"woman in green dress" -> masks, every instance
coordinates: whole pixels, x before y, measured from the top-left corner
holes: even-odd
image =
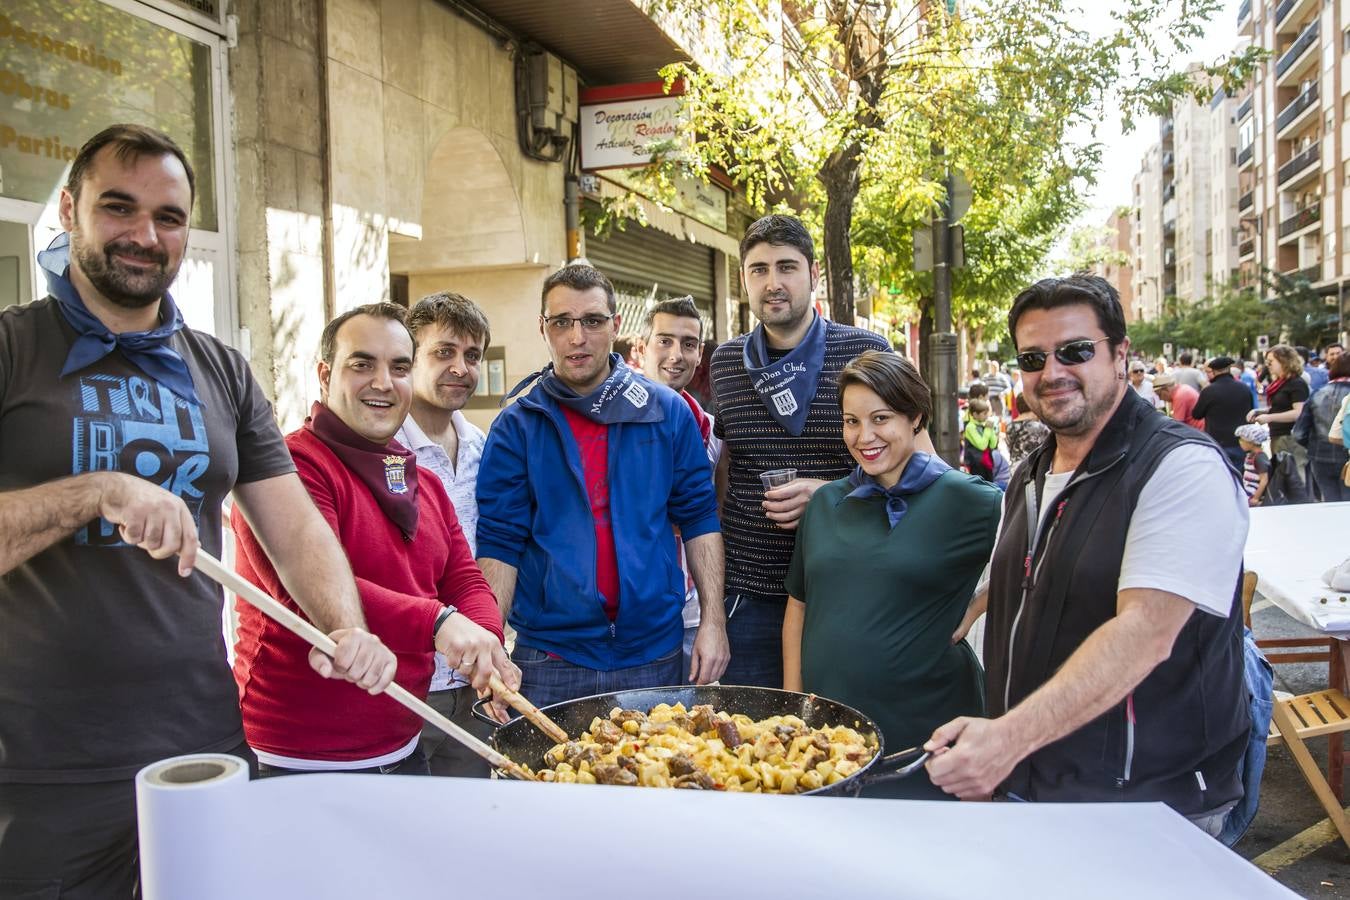
[[[784,584],[789,595],[783,630],[785,689],[811,692],[851,705],[875,720],[890,752],[922,744],[936,728],[955,717],[984,715],[983,671],[965,639],[964,615],[996,540],[1002,494],[986,481],[951,468],[939,458],[915,449],[915,439],[931,419],[932,393],[910,361],[894,353],[868,350],[842,370],[838,381],[844,440],[859,466],[849,476],[821,487],[812,498],[797,529],[795,553]],[[864,791],[867,796],[952,799],[927,781],[925,771],[905,779],[882,783]]]

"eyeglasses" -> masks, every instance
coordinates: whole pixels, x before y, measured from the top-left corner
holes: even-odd
[[[1064,365],[1075,366],[1088,362],[1095,357],[1095,345],[1110,340],[1109,337],[1095,340],[1084,339],[1068,342],[1054,349],[1053,354],[1056,360]],[[1050,353],[1046,351],[1028,351],[1017,354],[1017,359],[1022,371],[1038,372],[1044,369]]]
[[[541,321],[545,323],[552,332],[559,334],[571,332],[575,324],[579,322],[584,331],[593,333],[600,332],[615,316],[592,314],[576,318],[564,315],[550,317],[541,315]]]

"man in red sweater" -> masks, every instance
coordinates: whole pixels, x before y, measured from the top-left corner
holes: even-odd
[[[318,372],[322,397],[303,427],[285,437],[302,481],[349,556],[369,626],[398,656],[397,682],[420,698],[427,695],[436,650],[483,692],[494,672],[513,688],[519,685],[519,674],[502,647],[503,630],[497,602],[475,564],[443,486],[432,473],[419,473],[414,455],[392,439],[410,410],[414,342],[404,323],[405,310],[393,304],[379,303],[355,308],[331,321],[323,332]],[[396,703],[314,677],[307,665],[303,642],[241,602],[235,666],[246,737],[259,758],[262,775],[324,771],[428,774],[427,762],[419,747],[420,719]],[[293,606],[269,560],[241,515],[233,515],[240,575]]]

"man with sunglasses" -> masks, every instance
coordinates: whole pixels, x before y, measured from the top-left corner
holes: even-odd
[[[988,605],[984,658],[990,719],[960,718],[937,729],[926,747],[936,754],[929,767],[932,782],[965,800],[990,797],[1040,801],[1164,801],[1214,836],[1243,792],[1238,770],[1251,730],[1243,674],[1240,586],[1248,510],[1240,481],[1211,437],[1158,414],[1125,380],[1129,343],[1117,292],[1102,278],[1085,275],[1039,281],[1017,297],[1008,318],[1030,405],[1051,430],[1051,437],[1018,468],[1009,487],[988,586],[975,603]],[[1217,525],[1193,536],[1190,554],[1175,553],[1175,523],[1204,508]]]
[[[478,561],[517,636],[512,657],[522,671],[522,693],[541,706],[592,694],[683,683],[688,675],[681,666],[685,585],[672,524],[679,533],[700,600],[701,619],[692,654],[695,681],[706,684],[720,677],[729,658],[723,611],[723,548],[711,470],[698,425],[687,403],[677,393],[644,377],[611,351],[620,323],[613,286],[601,272],[587,265],[567,265],[543,284],[540,328],[553,362],[515,387],[507,399],[538,382],[498,417],[488,435],[479,470]]]

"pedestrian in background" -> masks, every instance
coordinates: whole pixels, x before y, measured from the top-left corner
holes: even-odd
[[[1293,426],[1310,395],[1308,383],[1303,379],[1303,360],[1292,346],[1281,344],[1270,348],[1264,359],[1271,379],[1265,390],[1266,407],[1248,412],[1247,421],[1268,426],[1270,435],[1270,452],[1273,459],[1283,452],[1289,453],[1295,461],[1295,475],[1301,482],[1305,479],[1308,457],[1306,449],[1292,438]]]
[[[1051,432],[1032,410],[1024,394],[1019,392],[1016,396],[1014,402],[1016,417],[1007,427],[1006,442],[1010,465],[1014,468],[1044,442]]]
[[[1339,355],[1328,372],[1329,381],[1313,393],[1301,412],[1292,433],[1296,442],[1307,448],[1309,468],[1312,474],[1312,482],[1324,502],[1338,502],[1350,499],[1350,489],[1344,485],[1341,472],[1345,461],[1345,451],[1330,441],[1334,419],[1350,393],[1350,356]]]
[[[981,398],[970,402],[968,406],[968,420],[962,432],[962,452],[969,472],[987,481],[993,481],[995,470],[994,456],[998,447],[999,431],[997,420],[992,418],[990,404]]]
[[[1244,385],[1232,376],[1233,361],[1230,357],[1222,356],[1211,359],[1207,364],[1210,380],[1208,385],[1201,391],[1192,411],[1192,418],[1204,421],[1204,430],[1219,444],[1236,469],[1241,469],[1246,455],[1238,443],[1236,429],[1246,422],[1246,416],[1251,410],[1250,393]]]
[[[1162,401],[1156,394],[1153,383],[1154,378],[1149,375],[1145,363],[1141,360],[1132,360],[1129,366],[1129,371],[1128,375],[1130,383],[1133,389],[1156,409],[1160,409],[1164,406]]]
[[[1155,376],[1153,386],[1158,397],[1169,404],[1171,418],[1197,429],[1203,431],[1205,423],[1202,419],[1198,419],[1192,414],[1199,399],[1199,392],[1189,385],[1178,382],[1174,373]]]
[[[1268,430],[1262,425],[1251,423],[1235,428],[1235,435],[1244,454],[1243,471],[1243,487],[1248,496],[1249,505],[1253,507],[1261,505],[1269,482],[1269,459],[1263,451],[1262,446],[1268,438]]]

